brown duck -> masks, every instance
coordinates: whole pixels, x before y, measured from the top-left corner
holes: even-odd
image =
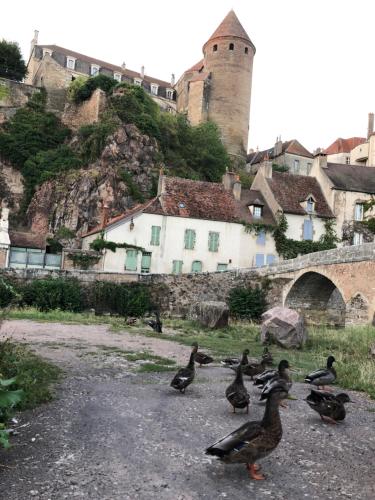
[[[202,365],[206,365],[213,362],[214,360],[212,357],[202,352],[198,351],[197,351],[195,355],[195,362],[199,364],[200,368]],[[192,346],[197,348],[198,350],[198,343],[196,342],[195,341],[192,345]]]
[[[182,393],[185,393],[185,389],[193,382],[195,375],[195,367],[194,363],[195,355],[197,351],[197,346],[194,345],[190,357],[189,362],[185,368],[179,369],[172,381],[170,385],[174,388]]]
[[[248,413],[250,397],[248,392],[243,382],[243,376],[241,368],[241,365],[237,365],[236,375],[233,383],[228,386],[225,393],[227,399],[233,408],[233,414],[237,408],[241,409],[246,408]]]

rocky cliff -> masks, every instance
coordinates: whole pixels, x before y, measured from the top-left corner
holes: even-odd
[[[118,128],[115,133],[108,137],[106,144],[99,159],[95,162],[82,169],[71,171],[63,176],[47,181],[38,188],[29,206],[27,213],[27,218],[33,232],[43,233],[50,232],[54,233],[59,227],[65,226],[82,234],[99,223],[103,204],[108,204],[110,216],[120,213],[126,209],[131,207],[140,200],[149,198],[152,194],[153,187],[160,167],[157,143],[154,139],[140,133],[134,125],[123,125]]]

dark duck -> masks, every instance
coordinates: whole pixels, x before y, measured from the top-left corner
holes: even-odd
[[[198,346],[194,345],[190,357],[189,362],[185,368],[179,369],[172,381],[170,385],[174,388],[184,394],[186,389],[193,381],[195,376],[195,366],[194,362],[195,358],[195,355],[197,351],[197,347]]]
[[[250,398],[249,394],[243,382],[243,376],[241,368],[241,365],[238,365],[233,383],[228,386],[225,393],[227,399],[233,408],[233,413],[235,413],[236,408],[241,409],[246,408],[248,414],[248,411]]]
[[[341,393],[334,395],[330,392],[311,389],[311,393],[307,397],[305,401],[312,409],[318,413],[323,421],[328,423],[335,424],[339,421],[344,421],[346,414],[344,403],[352,403],[347,393]]]
[[[264,387],[267,383],[275,378],[279,378],[285,380],[288,385],[288,389],[290,390],[292,383],[289,373],[289,370],[292,368],[287,360],[281,360],[278,366],[278,369],[270,369],[265,371],[259,375],[255,377],[254,384],[255,385],[260,387]]]
[[[146,322],[147,325],[151,327],[154,331],[158,333],[162,333],[162,321],[160,320],[160,316],[159,312],[155,312],[155,320],[153,320],[153,319]]]
[[[241,359],[239,358],[234,358],[228,357],[221,361],[221,364],[228,367],[235,367],[239,364],[244,365],[249,363],[248,357],[249,353],[249,349],[245,349],[243,352]]]
[[[327,363],[326,368],[322,368],[314,371],[305,377],[305,382],[317,386],[319,390],[319,388],[325,389],[325,387],[333,383],[336,379],[336,372],[333,366],[334,361],[335,363],[335,359],[331,354],[327,359]]]
[[[202,352],[198,351],[197,351],[195,355],[195,362],[199,364],[200,368],[202,365],[206,365],[211,363],[215,360],[212,357]],[[197,348],[198,350],[198,345],[195,341],[192,345],[192,346]]]

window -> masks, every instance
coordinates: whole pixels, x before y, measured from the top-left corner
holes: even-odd
[[[52,51],[48,49],[43,49],[43,57],[47,54],[50,56],[52,56]]]
[[[67,68],[70,69],[74,70],[75,68],[75,63],[76,59],[71,57],[67,57]]]
[[[358,221],[362,221],[363,219],[364,212],[363,208],[363,204],[361,203],[356,203],[355,206],[355,220]]]
[[[121,82],[122,78],[122,77],[121,73],[114,73],[114,76],[113,77],[116,81]]]
[[[304,219],[303,230],[303,240],[313,240],[313,225],[311,220],[310,219],[306,219],[305,221]]]
[[[214,44],[213,47],[213,52],[216,52],[218,48],[217,44]]]
[[[209,232],[208,243],[208,247],[209,251],[213,252],[217,252],[218,251],[219,243],[219,233],[217,232]]]
[[[306,202],[306,210],[308,213],[312,213],[314,210],[315,206],[315,202],[313,198],[311,197],[309,197]]]
[[[157,84],[153,84],[152,82],[151,87],[151,94],[156,95],[158,95],[158,86]]]
[[[157,246],[161,245],[160,244],[160,235],[161,227],[159,226],[152,226],[151,229],[151,238],[150,245]]]
[[[297,159],[294,160],[293,168],[293,172],[296,174],[298,174],[300,170],[300,161]]]
[[[134,84],[140,86],[142,85],[142,79],[136,78],[134,78]]]
[[[256,218],[261,218],[262,216],[262,207],[260,206],[254,205],[253,212],[253,217]]]
[[[235,44],[231,43],[229,45],[229,50],[234,50],[234,45]]]
[[[222,272],[227,270],[228,266],[228,264],[224,263],[218,263],[217,266],[217,271]]]
[[[350,163],[350,157],[346,157],[346,159],[345,160],[347,165],[351,164]]]
[[[190,249],[190,250],[194,249],[195,246],[196,234],[195,230],[187,229],[185,231],[184,244],[185,242],[185,249]]]
[[[136,271],[137,269],[137,250],[129,249],[126,252],[125,270],[132,271]]]
[[[269,265],[274,263],[275,261],[275,256],[272,254],[268,254],[266,257],[266,264]]]
[[[97,76],[99,73],[100,67],[97,65],[91,65],[91,76]]]
[[[248,55],[248,47],[245,47],[245,51],[244,49],[246,55],[247,53]]]
[[[311,171],[312,167],[312,163],[308,162],[310,163],[307,163],[307,172],[306,170],[307,175],[309,175]]]
[[[193,261],[192,266],[192,272],[195,273],[202,272],[202,262],[200,261]]]
[[[151,253],[149,252],[144,252],[142,253],[141,266],[141,273],[148,273],[150,272],[151,262]]]
[[[262,267],[264,264],[264,254],[256,254],[255,259],[255,266],[258,267]]]
[[[265,245],[266,241],[266,235],[265,231],[260,231],[257,236],[256,243],[259,245]]]
[[[182,272],[183,261],[179,260],[173,260],[172,273],[175,274],[181,274]]]
[[[166,93],[167,98],[172,100],[174,96],[174,90],[172,89],[168,89],[167,88]]]
[[[353,237],[353,245],[361,245],[363,242],[363,235],[362,233],[354,232]]]

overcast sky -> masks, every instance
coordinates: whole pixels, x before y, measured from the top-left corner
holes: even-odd
[[[41,0],[20,0],[1,4],[0,37],[18,42],[26,59],[29,54],[29,45],[35,28],[39,30],[39,42],[43,44],[56,44],[116,64],[125,61],[128,68],[138,71],[143,64],[147,74],[169,81],[172,72],[177,77],[202,57],[202,46],[232,7],[257,49],[254,61],[249,147],[264,149],[272,145],[279,134],[284,141],[295,138],[311,150],[319,146],[326,147],[338,137],[365,136],[367,129],[367,113],[375,110],[374,29],[375,4],[373,0],[228,0],[151,1],[79,0],[58,2]]]

